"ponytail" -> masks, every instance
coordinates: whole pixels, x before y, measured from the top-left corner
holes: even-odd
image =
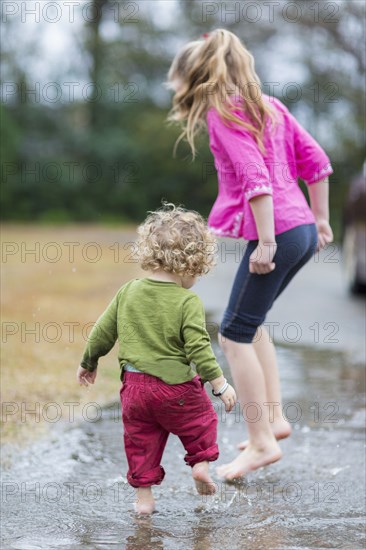
[[[236,35],[225,29],[216,29],[208,34],[206,38],[189,43],[176,55],[168,74],[168,83],[176,78],[180,78],[181,86],[173,98],[173,106],[168,117],[168,121],[183,123],[183,130],[176,143],[175,150],[179,142],[183,139],[187,140],[191,148],[193,159],[195,156],[195,138],[205,125],[205,115],[210,107],[215,107],[224,120],[234,122],[248,129],[253,135],[261,152],[265,154],[264,141],[264,132],[268,117],[273,123],[275,119],[275,111],[263,100],[260,80],[255,71],[255,65],[253,56],[241,42]],[[230,97],[230,92],[235,94],[241,100],[240,107],[248,115],[250,122],[245,122],[233,112],[233,104]],[[234,105],[237,110],[239,105]]]

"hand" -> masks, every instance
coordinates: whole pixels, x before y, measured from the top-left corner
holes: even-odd
[[[318,233],[318,241],[316,250],[317,252],[323,248],[329,243],[333,241],[333,233],[328,221],[324,219],[316,220],[316,224]]]
[[[80,385],[88,387],[90,383],[91,384],[94,384],[97,374],[97,369],[96,369],[92,372],[89,371],[80,366],[79,365],[77,372],[77,381],[78,381]]]
[[[234,406],[237,400],[237,399],[236,393],[233,387],[229,384],[227,389],[225,391],[220,397],[220,398],[223,402],[225,405],[225,410],[226,412],[230,412]]]
[[[261,274],[267,274],[275,269],[275,263],[272,261],[275,255],[277,248],[277,243],[274,241],[269,241],[263,242],[259,241],[257,246],[250,256],[249,263],[249,269],[250,273]]]

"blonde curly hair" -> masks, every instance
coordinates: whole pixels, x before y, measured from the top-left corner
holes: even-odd
[[[142,269],[153,271],[160,269],[164,271],[181,275],[197,276],[208,273],[216,263],[216,239],[209,229],[203,217],[197,212],[185,209],[172,203],[163,202],[163,206],[155,211],[149,211],[149,215],[146,219],[138,228],[137,253]]]

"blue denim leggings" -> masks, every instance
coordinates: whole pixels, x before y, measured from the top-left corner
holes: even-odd
[[[316,251],[317,239],[317,230],[315,222],[298,226],[274,236],[276,237],[277,249],[273,260],[277,267],[271,272],[264,275],[249,273],[249,257],[258,245],[258,240],[249,240],[235,278],[228,304],[220,328],[221,336],[240,343],[251,343],[258,327],[264,322],[267,313],[271,308],[275,300],[282,292],[302,266],[306,264]]]

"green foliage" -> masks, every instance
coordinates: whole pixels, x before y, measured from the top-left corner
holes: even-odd
[[[213,168],[213,161],[206,142],[202,142],[201,155],[192,163],[188,148],[183,143],[178,149],[177,157],[173,159],[173,147],[180,131],[165,124],[167,112],[148,101],[104,109],[103,125],[96,131],[79,133],[71,125],[72,115],[69,124],[62,120],[64,142],[52,143],[46,139],[47,132],[36,137],[36,152],[32,147],[25,149],[18,162],[4,162],[2,183],[3,219],[54,221],[103,221],[109,219],[131,221],[143,220],[148,210],[158,207],[164,199],[207,213],[216,195],[216,178]],[[37,119],[41,129],[43,120],[49,120],[49,107],[28,107],[37,111],[29,119]],[[14,114],[7,108],[7,119],[15,120]],[[61,119],[53,109],[54,120]],[[66,120],[69,114],[64,109]],[[211,176],[205,177],[207,171]]]
[[[95,7],[100,7],[99,16],[91,23],[85,23],[77,43],[79,52],[87,62],[81,66],[69,67],[83,80],[93,82],[103,95],[95,102],[82,97],[56,103],[33,101],[22,93],[22,89],[32,88],[32,74],[26,74],[18,62],[23,52],[5,53],[7,79],[12,80],[18,88],[18,95],[0,107],[1,120],[2,198],[4,220],[42,221],[60,223],[71,221],[140,222],[145,216],[147,211],[158,207],[163,199],[184,205],[208,215],[217,194],[217,178],[206,135],[199,140],[199,155],[193,163],[187,144],[180,144],[176,158],[173,157],[173,147],[180,130],[165,123],[170,99],[162,84],[174,52],[171,46],[179,37],[181,43],[223,24],[212,19],[207,24],[200,22],[201,4],[195,1],[179,2],[180,15],[169,29],[158,25],[141,9],[149,3],[142,3],[137,22],[132,25],[115,24],[120,34],[107,40],[101,29],[104,22],[112,24],[109,6],[117,4],[108,0],[94,0]],[[305,92],[301,103],[307,106],[314,123],[325,116],[334,121],[334,128],[337,133],[337,146],[334,151],[326,149],[335,165],[336,173],[331,178],[331,215],[336,238],[341,234],[342,212],[350,180],[360,170],[364,159],[360,113],[363,103],[359,75],[353,79],[330,65],[324,57],[314,56],[306,47],[302,59],[308,75],[303,83]],[[295,25],[279,26],[264,21],[257,25],[225,24],[240,36],[260,61],[263,46],[274,36],[285,33],[290,37]],[[339,24],[326,26],[303,19],[297,23],[297,39],[309,45],[318,31],[329,37],[324,42],[324,50],[332,52],[337,50],[352,56],[351,45],[345,49],[341,16]],[[337,120],[338,104],[314,102],[312,89],[315,79],[323,91],[334,77],[339,85],[339,94],[350,112],[347,121]],[[75,80],[68,74],[59,74],[59,83]],[[358,17],[345,5],[345,17]]]

